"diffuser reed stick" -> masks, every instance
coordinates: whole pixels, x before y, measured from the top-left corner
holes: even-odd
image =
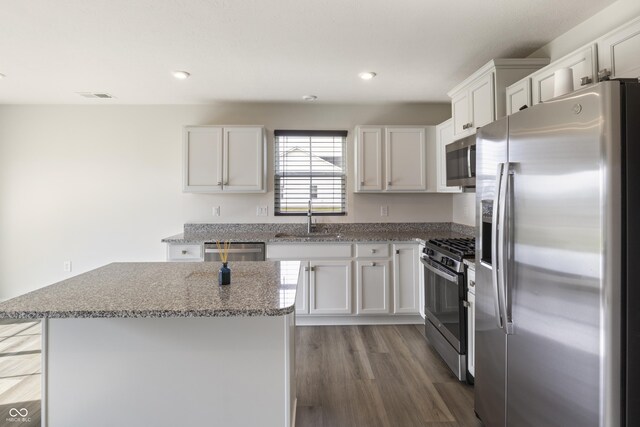
[[[223,264],[227,263],[228,256],[228,252],[230,247],[230,241],[226,241],[221,245],[220,241],[216,241],[216,244],[219,251],[220,258]]]

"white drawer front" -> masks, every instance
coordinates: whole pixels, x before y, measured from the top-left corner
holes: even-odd
[[[361,258],[389,258],[389,245],[385,243],[378,243],[368,244],[360,243],[355,245],[356,251],[356,257]]]
[[[174,244],[170,244],[168,250],[168,261],[199,261],[203,259],[202,254],[202,245],[194,244],[184,245]]]
[[[266,250],[266,255],[267,259],[339,259],[352,257],[352,244],[335,244],[313,243],[306,244],[288,243],[279,243],[277,244],[268,244]]]

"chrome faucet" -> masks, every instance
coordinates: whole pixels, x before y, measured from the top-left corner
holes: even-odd
[[[307,233],[309,234],[316,231],[316,225],[313,221],[312,216],[312,202],[313,201],[309,200],[308,205],[308,209],[307,216],[308,220],[307,227]]]

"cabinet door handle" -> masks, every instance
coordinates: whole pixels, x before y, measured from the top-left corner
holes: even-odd
[[[371,265],[373,267],[377,266],[376,265],[376,262],[372,262]]]
[[[304,267],[304,271],[307,272],[309,272],[309,267]]]
[[[395,253],[399,255],[400,254],[400,250],[396,250]]]
[[[223,185],[222,184],[222,181],[218,181],[217,184],[219,186]]]
[[[467,301],[463,301],[463,306],[468,308],[468,306],[469,308],[471,304]]]
[[[392,182],[390,181],[388,181],[387,185],[390,186],[392,185]]]
[[[188,251],[183,249],[181,252],[184,256],[185,255],[189,252]]]
[[[315,267],[311,266],[313,267],[310,267],[310,271],[313,272],[315,272]]]
[[[592,83],[592,78],[588,76],[585,76],[581,78],[581,86],[583,86]]]
[[[378,251],[375,249],[371,249],[371,253],[374,254]]]
[[[365,186],[365,182],[363,181],[361,181],[360,184],[361,186]]]
[[[475,281],[474,280],[470,280],[469,282],[469,286],[472,287],[476,286],[475,285]]]

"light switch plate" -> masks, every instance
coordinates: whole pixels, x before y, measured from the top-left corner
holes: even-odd
[[[257,206],[256,211],[256,215],[259,216],[268,216],[268,206]]]
[[[212,209],[212,215],[215,216],[220,216],[220,206],[214,206]]]
[[[63,268],[64,272],[71,272],[72,270],[72,262],[69,260],[63,262]]]
[[[380,216],[388,216],[388,205],[381,205],[380,208]]]

